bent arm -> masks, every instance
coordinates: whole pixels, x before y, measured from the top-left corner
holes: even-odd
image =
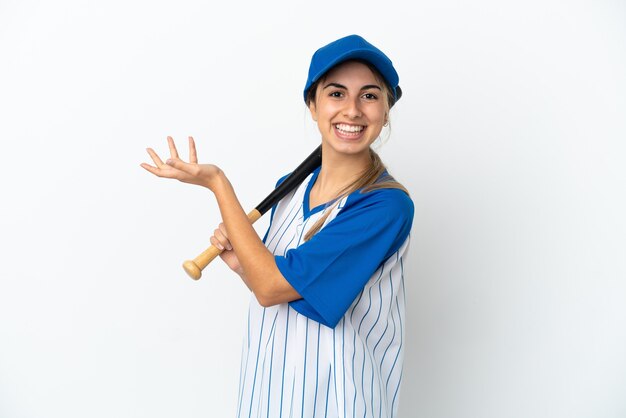
[[[239,201],[230,182],[221,170],[214,178],[209,189],[214,193],[233,248],[243,270],[241,276],[245,283],[255,295],[260,304],[265,307],[302,298],[285,278],[278,268],[274,256],[265,246],[255,231]]]

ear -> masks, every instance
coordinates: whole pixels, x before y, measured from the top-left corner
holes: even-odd
[[[308,107],[311,114],[312,119],[317,122],[317,116],[316,107],[314,102],[310,102]]]

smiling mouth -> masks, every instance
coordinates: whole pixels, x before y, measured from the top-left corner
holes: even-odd
[[[351,125],[340,123],[334,125],[338,132],[343,135],[352,136],[358,136],[365,128],[365,126],[355,125]]]

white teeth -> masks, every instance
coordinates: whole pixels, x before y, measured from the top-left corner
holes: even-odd
[[[362,126],[358,126],[343,124],[336,124],[336,128],[341,131],[343,132],[350,133],[354,133],[362,131],[365,128]]]

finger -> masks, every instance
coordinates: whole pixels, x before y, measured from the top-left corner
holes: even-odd
[[[192,170],[192,168],[197,166],[195,166],[185,162],[179,159],[175,159],[169,158],[171,159],[166,160],[166,165],[174,168],[181,171],[185,172],[185,173],[194,175],[195,174]]]
[[[215,247],[222,251],[224,251],[224,247],[213,235],[210,239],[211,244]]]
[[[186,174],[180,170],[176,168],[171,164],[167,165],[170,160],[167,160],[165,164],[152,148],[146,148],[149,154],[154,162],[155,166],[145,163],[141,163],[140,166],[150,172],[160,177],[170,178],[175,179],[180,179]]]
[[[223,222],[219,224],[218,228],[223,235],[226,239],[230,239],[228,237],[228,232],[227,232],[225,224]]]
[[[180,158],[179,157],[178,154],[173,138],[170,136],[167,137],[168,145],[170,150],[170,154],[171,158],[176,159]]]
[[[216,229],[214,232],[214,236],[220,243],[224,248],[228,250],[232,250],[232,245],[227,237],[227,235],[220,229]]]
[[[230,242],[226,236],[218,229],[217,228],[214,232],[214,236],[221,245],[221,246],[227,250],[232,250],[232,246]]]
[[[189,136],[189,162],[195,164],[198,162],[196,149],[195,144],[193,137]]]
[[[164,165],[163,161],[160,158],[153,149],[149,148],[146,148],[147,151],[154,163],[155,163],[156,167],[160,167]]]
[[[164,177],[161,169],[157,168],[145,163],[143,163],[139,165],[146,170],[159,177]]]

